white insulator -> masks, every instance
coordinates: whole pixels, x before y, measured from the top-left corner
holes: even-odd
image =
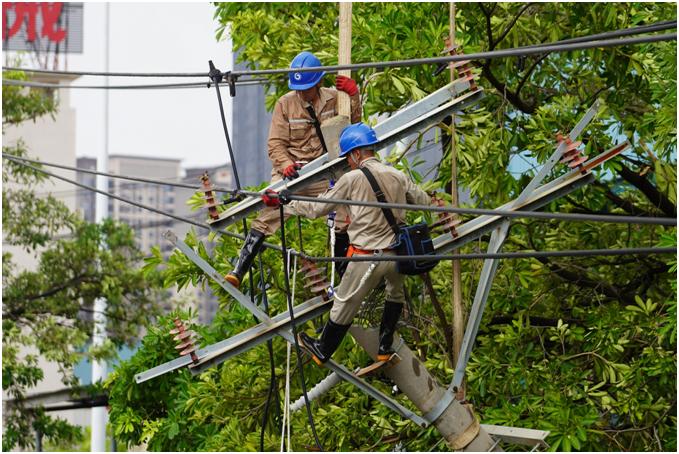
[[[308,399],[311,402],[328,392],[328,391],[342,380],[334,371],[329,375],[307,392]],[[305,400],[303,395],[290,406],[291,412],[295,412],[305,407]]]

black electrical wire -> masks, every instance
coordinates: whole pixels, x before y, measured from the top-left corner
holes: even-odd
[[[307,68],[295,68],[295,72],[315,72],[319,71],[334,72],[345,70],[378,69],[396,67],[405,67],[473,60],[487,60],[497,58],[524,56],[546,53],[574,51],[595,48],[609,47],[677,40],[677,33],[668,33],[668,34],[619,39],[600,40],[566,44],[545,45],[532,47],[522,47],[511,49],[497,50],[467,54],[450,56],[391,61],[361,63],[345,65],[335,65]],[[248,76],[258,76],[280,74],[286,74],[290,72],[289,68],[283,69],[238,71],[231,72],[231,77]]]
[[[171,89],[194,88],[205,88],[210,82],[195,82],[179,83],[157,84],[118,85],[74,85],[54,84],[30,81],[26,81],[11,79],[2,79],[2,85],[55,89],[98,89],[121,90],[148,89]],[[265,82],[268,82],[268,79],[252,79],[254,80],[240,81],[236,82],[236,86],[260,85]]]
[[[206,224],[140,203],[78,182],[25,163],[17,161],[22,165],[33,170],[93,192],[99,193],[104,195],[155,213],[222,235],[242,240],[246,239],[243,235],[223,230],[217,230]],[[631,250],[635,253],[644,253],[645,249],[635,250],[615,249],[611,251],[619,251],[603,254],[603,252],[612,250],[605,249],[601,250],[591,250],[597,252],[571,251],[549,251],[521,253],[517,252],[489,254],[484,253],[474,254],[444,255],[440,256],[442,260],[471,259],[498,258],[518,258],[561,256],[572,256],[595,255],[600,252],[604,255],[614,255],[629,254]],[[291,254],[316,262],[343,261],[386,261],[372,256],[366,258],[362,257],[313,257],[292,250]],[[409,256],[389,257],[388,261],[437,259],[437,256]],[[282,246],[264,242],[262,246],[282,252]],[[666,253],[671,250],[657,248],[648,253],[659,251]]]
[[[13,160],[28,162],[50,167],[94,175],[98,175],[116,179],[120,179],[144,183],[162,185],[190,189],[197,191],[202,191],[201,185],[151,179],[140,177],[127,176],[105,172],[53,163],[45,162],[37,160],[18,156],[6,153],[2,153],[2,157]],[[222,192],[234,195],[238,193],[237,190],[219,187],[212,187],[213,192]],[[259,196],[261,194],[255,193]]]
[[[676,33],[619,39],[612,39],[617,37],[659,31],[676,28],[676,21],[663,21],[654,24],[607,32],[543,44],[534,45],[469,54],[438,57],[376,62],[371,62],[343,65],[336,65],[307,68],[296,68],[295,72],[314,72],[318,71],[335,72],[342,70],[354,70],[375,68],[402,67],[444,63],[467,60],[482,60],[556,52],[580,50],[601,47],[609,47],[672,40],[676,40]],[[74,71],[33,70],[27,68],[3,67],[3,70],[32,72],[37,73],[105,76],[136,77],[207,77],[208,73],[142,73],[120,72]],[[233,77],[286,74],[290,72],[290,67],[279,69],[232,71],[222,74],[228,74]]]
[[[660,248],[656,247],[647,247],[645,248],[628,248],[548,251],[488,253],[473,253],[450,255],[411,255],[407,256],[391,255],[355,255],[351,257],[319,257],[298,253],[297,255],[303,259],[319,263],[328,262],[382,262],[391,261],[395,262],[410,261],[445,260],[497,259],[513,259],[559,257],[581,257],[604,256],[636,255],[667,254],[677,253],[677,247]]]
[[[302,356],[298,340],[291,295],[288,267],[288,253],[286,245],[284,206],[279,204],[279,214],[281,225],[280,229],[281,235],[281,242],[283,261],[284,277],[288,310],[290,317],[290,324],[293,337],[296,354],[301,386],[305,403],[308,419],[317,447],[320,451],[324,451],[317,435],[309,399],[307,393],[305,380],[303,371]]]
[[[260,451],[264,452],[264,436],[272,398],[277,386],[277,379],[276,374],[272,338],[267,341],[267,348],[270,366],[270,381],[263,415],[261,431],[260,432]],[[259,268],[260,272],[260,289],[262,301],[264,308],[265,314],[269,315],[268,298],[266,292],[266,287],[264,278],[263,263],[260,251],[258,255]],[[276,421],[280,422],[280,409],[278,395],[276,401],[276,406],[277,416]]]
[[[415,211],[424,211],[476,215],[489,215],[516,218],[528,218],[551,219],[570,221],[625,223],[676,226],[677,222],[676,218],[654,217],[640,217],[620,215],[602,215],[571,213],[560,213],[525,211],[516,211],[474,208],[444,207],[421,205],[390,203],[384,203],[305,196],[293,193],[285,195],[291,200],[305,201],[315,203],[328,203],[352,206],[382,207]],[[51,163],[48,163],[3,153],[3,158],[19,161],[31,162],[47,166],[122,179],[154,184],[158,184],[192,189],[198,191],[202,189],[193,185],[180,183],[167,183],[160,180],[154,180],[136,177],[130,177]],[[234,195],[239,194],[252,197],[261,197],[261,192],[216,187],[211,190],[218,192],[224,192]],[[277,193],[269,196],[276,197]]]
[[[641,217],[618,215],[601,215],[570,213],[560,213],[525,211],[518,211],[472,208],[443,207],[400,203],[387,203],[341,199],[314,197],[290,193],[285,196],[290,200],[295,200],[319,203],[325,203],[342,205],[400,209],[415,211],[424,211],[448,213],[484,215],[492,215],[506,217],[522,217],[575,221],[643,224],[677,226],[677,218],[651,217]]]

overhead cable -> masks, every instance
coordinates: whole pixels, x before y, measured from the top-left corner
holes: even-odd
[[[677,247],[662,248],[658,247],[640,248],[596,249],[549,251],[511,252],[493,253],[471,253],[451,255],[412,255],[408,256],[392,255],[355,255],[351,257],[325,257],[311,256],[299,253],[300,257],[307,260],[321,263],[326,262],[399,262],[404,261],[451,260],[492,259],[513,259],[559,257],[581,257],[604,256],[637,255],[664,254],[677,254]]]
[[[115,85],[80,85],[54,84],[31,81],[26,81],[10,79],[3,79],[1,84],[11,86],[19,86],[39,88],[60,89],[98,89],[121,90],[148,89],[172,89],[195,88],[204,88],[209,85],[209,81],[201,82],[174,83],[162,84]],[[269,81],[266,79],[252,79],[245,81],[237,81],[235,86],[261,85],[264,82]]]
[[[126,180],[144,183],[191,189],[197,191],[201,191],[200,184],[191,184],[176,182],[172,182],[161,180],[139,177],[127,176],[105,172],[71,166],[55,163],[43,162],[38,160],[2,153],[2,157],[10,160],[28,162],[51,167],[72,171],[94,175],[106,176],[110,178]],[[212,191],[236,194],[237,190],[219,187],[214,187]]]
[[[532,45],[515,48],[504,49],[460,55],[379,62],[369,62],[344,65],[337,65],[308,68],[295,68],[295,72],[313,72],[317,71],[334,72],[341,70],[355,70],[373,68],[402,67],[444,63],[466,60],[481,60],[548,53],[590,49],[590,48],[619,46],[672,40],[676,40],[676,33],[620,39],[613,39],[618,37],[664,30],[676,28],[676,21],[664,21],[653,24],[563,40],[545,44]],[[129,77],[199,77],[208,76],[206,72],[192,73],[143,73],[121,72],[33,70],[27,68],[3,67],[3,70],[20,71],[55,74]],[[280,69],[232,71],[224,73],[233,77],[285,74],[289,73],[290,67]]]
[[[522,217],[576,221],[625,223],[677,226],[677,218],[651,217],[642,217],[618,215],[603,215],[572,213],[561,213],[526,211],[519,211],[473,208],[462,208],[447,206],[443,207],[427,205],[420,205],[401,203],[386,203],[305,196],[291,193],[285,197],[292,200],[353,206],[360,206],[380,208],[388,208],[417,211],[424,211],[448,213],[501,216],[505,217]]]
[[[305,196],[291,193],[285,195],[291,200],[305,201],[315,203],[327,203],[351,206],[364,206],[368,207],[401,209],[411,211],[423,211],[475,215],[486,215],[516,218],[533,218],[572,221],[623,223],[677,226],[677,218],[653,217],[643,217],[619,215],[606,215],[571,213],[562,213],[527,211],[518,211],[475,208],[465,208],[446,206],[419,205],[400,203],[385,203]],[[3,153],[2,157],[19,162],[24,161],[69,170],[80,171],[92,174],[148,183],[187,188],[199,191],[200,189],[193,185],[180,183],[167,183],[160,180],[155,180],[138,177],[130,177],[57,164],[48,163]],[[254,191],[238,190],[223,188],[214,188],[215,191],[228,193],[234,195],[239,194],[251,197],[260,197],[263,193]]]
[[[561,257],[570,256],[595,255],[594,251],[602,253],[598,255],[646,254],[655,252],[664,253],[676,252],[676,248],[641,248],[637,249],[606,249],[592,250],[588,252],[578,251],[551,251],[529,252],[516,252],[489,254],[485,253],[472,254],[442,255],[442,260],[469,259],[478,258],[482,259],[487,258],[525,258],[541,256],[548,257],[550,253]],[[153,212],[222,235],[244,240],[245,236],[224,230],[216,230],[209,225],[134,201],[78,182],[52,173],[29,164],[17,161],[22,165],[49,176],[83,188]],[[386,261],[377,256],[349,257],[315,257],[300,253],[292,250],[290,253],[309,260],[319,262],[340,261],[369,261],[373,258],[377,261]],[[391,261],[410,260],[427,260],[436,259],[436,256],[392,256],[387,259]],[[265,242],[264,247],[281,251],[281,246],[276,245]]]
[[[354,64],[299,68],[295,68],[295,72],[315,72],[319,71],[332,72],[337,72],[341,70],[356,70],[373,68],[378,69],[394,67],[405,67],[474,60],[488,60],[498,58],[514,57],[556,52],[562,52],[629,45],[665,41],[676,41],[677,33],[668,33],[668,34],[619,39],[600,40],[565,44],[552,44],[529,47],[523,47],[449,56],[378,62],[358,63]],[[233,71],[229,74],[233,77],[248,76],[258,76],[278,74],[286,74],[290,72],[289,68],[284,69]]]

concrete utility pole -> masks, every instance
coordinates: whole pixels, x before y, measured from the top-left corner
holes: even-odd
[[[338,61],[338,65],[346,65],[351,64],[351,49],[352,27],[352,2],[341,2],[339,5],[339,38]],[[338,94],[338,114],[341,116],[351,117],[350,98],[348,94],[340,91]],[[338,72],[339,75],[351,77],[351,70],[343,70]]]
[[[336,159],[339,155],[339,136],[342,130],[347,126],[351,124],[351,107],[349,95],[339,90],[337,101],[337,115],[324,121],[321,125],[321,131],[328,149],[328,154],[330,159]],[[338,63],[341,65],[351,63],[352,3],[342,1],[339,5],[339,32]],[[338,72],[339,75],[351,77],[351,70],[343,70]]]
[[[435,379],[407,346],[403,344],[398,351],[401,361],[394,365],[384,369],[384,374],[389,377],[423,414],[427,414],[443,399],[447,388],[439,385]],[[450,404],[433,423],[446,441],[450,449],[473,452],[480,452],[492,450],[500,451],[495,442],[481,426],[470,408],[453,399]],[[368,329],[357,326],[352,326],[349,331],[359,344],[376,361],[379,329],[375,328]],[[395,334],[394,345],[398,345],[401,337]]]
[[[461,275],[461,264],[459,260],[452,260],[452,291],[451,295],[452,299],[453,319],[453,358],[456,364],[459,359],[459,353],[461,349],[465,326],[465,320],[464,307],[462,302]],[[457,177],[457,159],[456,144],[455,115],[451,115],[451,123],[450,140],[451,148],[450,152],[451,160],[451,204],[454,208],[459,206],[459,199]],[[455,19],[456,11],[455,2],[450,2],[449,25],[450,34],[449,39],[449,46],[455,46]],[[464,382],[457,394],[458,400],[463,400],[465,393]],[[452,82],[455,78],[455,71],[452,67],[450,70],[450,78]],[[451,254],[458,254],[459,250],[455,250]]]
[[[106,407],[99,406],[91,408],[91,452],[106,452],[106,439],[107,411]],[[92,346],[99,346],[104,343],[106,336],[106,318],[105,314],[107,306],[106,300],[102,298],[97,298],[94,303],[94,311],[93,315],[94,325],[92,340]],[[104,90],[104,142],[103,151],[97,159],[97,171],[107,173],[109,148],[109,90]],[[108,200],[103,194],[97,193],[95,197],[95,222],[99,224],[108,217]],[[105,12],[105,72],[109,71],[110,61],[109,42],[110,30],[110,3],[106,3]],[[107,377],[107,363],[102,360],[93,360],[92,365],[92,384],[102,381]],[[108,191],[108,179],[99,174],[96,178],[96,187],[102,191]],[[109,86],[109,77],[106,75],[105,84]]]

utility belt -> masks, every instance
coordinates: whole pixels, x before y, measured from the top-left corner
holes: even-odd
[[[372,250],[373,249],[363,249],[355,247],[353,244],[350,244],[347,253],[346,257],[351,257],[354,255],[378,255],[384,252],[394,252],[394,249],[389,248]]]
[[[420,223],[413,225],[401,225],[397,223],[391,209],[380,207],[386,219],[396,236],[396,241],[392,246],[397,255],[401,256],[420,255],[431,255],[435,253],[434,248],[427,223]],[[397,261],[397,269],[400,274],[409,275],[415,275],[422,274],[431,270],[438,264],[438,260],[419,260]],[[380,203],[388,203],[377,181],[370,171],[365,167],[361,167],[360,169],[368,180],[374,192],[377,199]]]

